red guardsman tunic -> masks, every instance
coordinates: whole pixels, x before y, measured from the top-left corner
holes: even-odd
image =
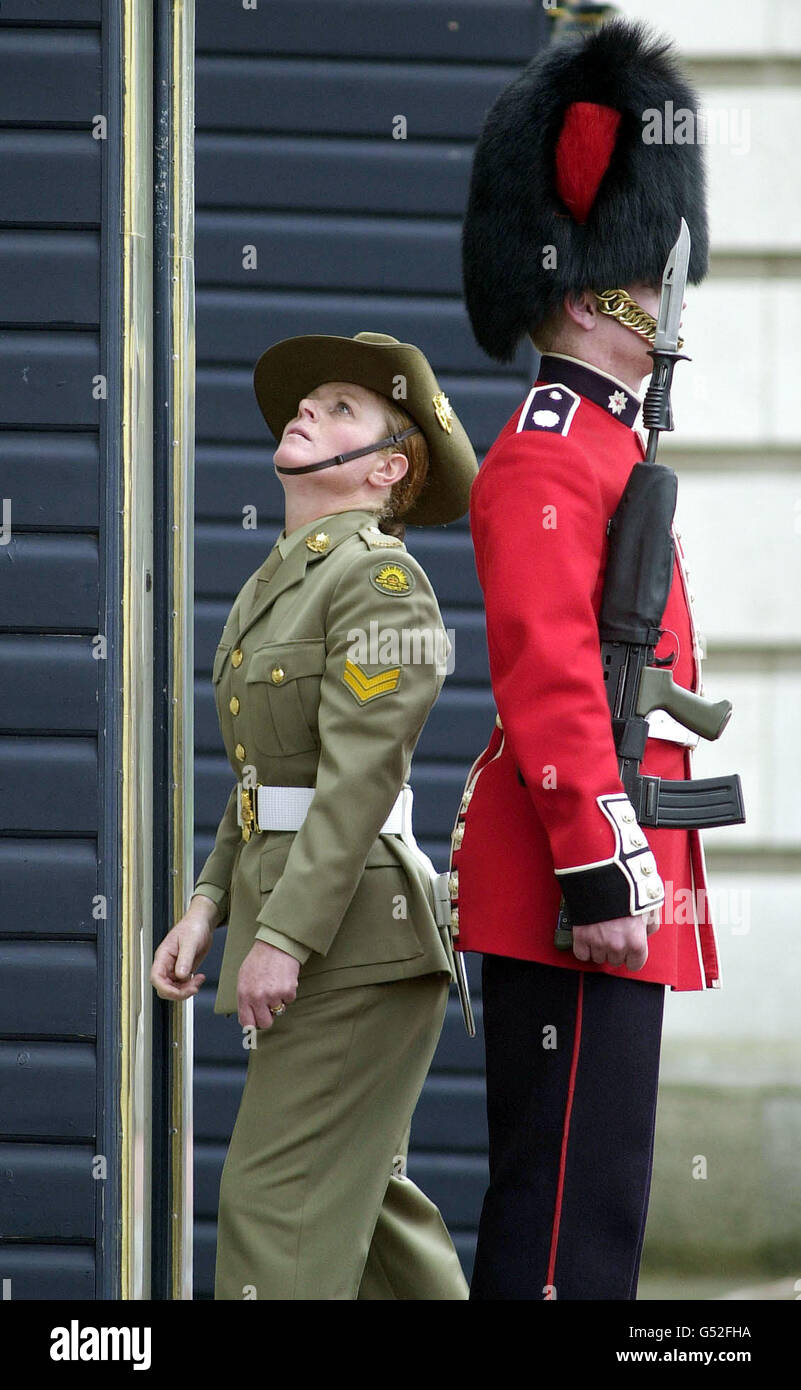
[[[642,439],[633,428],[640,401],[624,384],[571,357],[544,355],[537,383],[491,447],[471,490],[470,520],[478,575],[485,599],[490,672],[498,716],[488,745],[471,768],[453,836],[451,883],[458,948],[666,984],[678,990],[702,989],[720,983],[700,832],[638,826],[621,781],[600,660],[598,621],[608,546],[606,531],[634,464],[644,458]],[[574,923],[603,920],[660,905],[660,929],[648,937],[648,960],[640,971],[580,961],[552,944],[562,892]],[[681,546],[674,530],[677,556],[656,657],[676,653],[670,668],[677,684],[702,694],[699,641],[693,621]],[[691,777],[691,748],[698,740],[663,712],[654,711],[641,772],[678,780]]]

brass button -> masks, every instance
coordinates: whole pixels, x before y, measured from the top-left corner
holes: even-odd
[[[464,825],[461,821],[457,825],[452,834],[452,842],[454,850],[458,850],[461,846],[464,833]]]
[[[308,549],[315,553],[324,553],[328,548],[330,544],[330,537],[324,532],[319,532],[306,538],[305,543]]]
[[[271,671],[271,678],[273,682],[277,684],[282,682],[285,674],[283,668],[277,667]]]
[[[653,872],[651,864],[642,864],[640,867],[641,874],[645,875],[649,875]]]
[[[458,928],[459,922],[459,911],[458,907],[454,907],[451,912],[450,921],[451,928]]]
[[[244,746],[240,743],[238,743],[235,748],[235,754],[238,759],[244,760],[246,753]]]
[[[458,896],[459,889],[458,882],[458,870],[454,869],[449,876],[448,881],[448,888],[449,894],[452,898]]]
[[[649,885],[647,891],[648,897],[652,899],[660,896],[660,890],[657,886],[652,884],[653,885]]]
[[[237,668],[241,665],[243,658],[243,653],[241,649],[237,648],[232,652],[231,659],[232,665]]]
[[[230,711],[234,714],[238,714],[240,707],[240,703],[238,697],[234,696],[229,700],[229,707]]]

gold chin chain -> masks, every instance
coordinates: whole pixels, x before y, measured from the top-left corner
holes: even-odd
[[[657,323],[655,318],[643,308],[622,289],[615,289],[594,293],[600,312],[613,317],[647,341],[653,346],[655,338]],[[683,339],[678,338],[678,349],[683,348]]]

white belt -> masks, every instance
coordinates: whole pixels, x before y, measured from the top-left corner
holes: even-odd
[[[438,874],[430,858],[420,849],[413,834],[412,823],[413,792],[409,785],[404,785],[378,833],[399,835],[431,879],[434,899],[434,914],[438,926],[445,929],[444,935],[448,953],[459,994],[465,1025],[469,1036],[475,1036],[475,1026],[464,959],[453,947],[451,935],[451,876],[449,870]],[[304,821],[316,788],[257,785],[255,799],[258,830],[299,830]],[[237,781],[237,823],[242,827],[242,783]],[[249,788],[249,798],[253,800],[253,790]]]
[[[280,830],[292,831],[300,829],[304,821],[315,792],[314,787],[290,787],[259,785],[256,789],[256,817],[259,831]],[[402,788],[379,833],[411,836],[413,792],[409,785]],[[242,783],[237,781],[237,823],[242,826]]]

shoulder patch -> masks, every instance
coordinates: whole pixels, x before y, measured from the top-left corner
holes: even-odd
[[[408,567],[397,562],[386,562],[375,566],[370,572],[370,581],[376,589],[383,593],[398,596],[405,596],[412,592],[416,584],[415,576]]]
[[[517,426],[517,433],[530,430],[556,433],[566,436],[581,399],[577,393],[560,383],[548,383],[532,388],[521,410]]]
[[[397,547],[405,548],[402,540],[398,537],[382,533],[377,526],[370,525],[359,529],[359,534],[371,549]]]

